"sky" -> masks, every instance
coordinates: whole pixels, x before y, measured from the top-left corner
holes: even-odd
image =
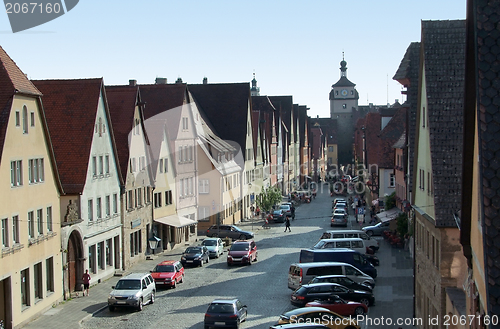
[[[80,0],[77,6],[59,18],[23,32],[12,33],[6,12],[0,13],[0,44],[26,75],[31,79],[70,79],[103,77],[106,85],[127,84],[130,79],[135,79],[140,85],[154,83],[156,77],[167,78],[170,84],[179,78],[188,83],[202,83],[204,76],[212,83],[250,82],[255,74],[261,95],[292,95],[295,103],[309,107],[308,116],[329,117],[329,94],[331,87],[340,77],[340,64],[343,54],[347,64],[347,78],[356,84],[360,105],[373,104],[382,105],[405,100],[401,94],[401,85],[392,79],[410,43],[420,41],[421,20],[443,20],[466,19],[466,0],[356,0],[352,1],[328,0],[299,1],[291,0],[218,1],[124,0]]]

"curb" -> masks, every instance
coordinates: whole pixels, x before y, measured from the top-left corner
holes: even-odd
[[[106,309],[109,306],[105,305],[107,306],[104,306],[90,314],[86,315],[85,317],[78,321],[78,324],[80,328],[82,327],[82,323],[94,316],[94,315],[99,313]]]

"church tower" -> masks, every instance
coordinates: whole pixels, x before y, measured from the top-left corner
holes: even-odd
[[[255,73],[253,73],[253,78],[251,82],[251,96],[260,96],[260,89],[261,88],[257,87],[257,80],[255,78]]]
[[[330,109],[331,119],[337,120],[338,164],[340,170],[344,166],[353,165],[353,150],[354,136],[355,120],[357,116],[359,94],[355,88],[356,85],[347,79],[347,63],[344,59],[344,53],[343,58],[340,64],[340,79],[333,85],[329,95],[330,105]]]

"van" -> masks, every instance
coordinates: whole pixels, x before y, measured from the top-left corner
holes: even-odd
[[[357,251],[362,254],[366,254],[367,250],[363,240],[359,238],[343,238],[341,239],[322,239],[315,244],[311,249],[329,249],[346,248],[351,249]]]
[[[301,250],[300,257],[300,263],[319,262],[341,262],[350,264],[357,268],[361,271],[369,275],[375,279],[377,275],[377,271],[373,265],[369,262],[366,259],[362,254],[354,250],[345,248],[338,249],[313,249]]]
[[[312,262],[308,263],[295,263],[290,265],[288,279],[288,288],[294,290],[301,286],[302,284],[306,284],[316,276],[331,275],[343,275],[360,284],[366,284],[373,288],[375,284],[375,282],[373,278],[359,270],[355,267],[349,264],[341,262]]]
[[[108,295],[108,303],[109,311],[114,311],[116,307],[133,307],[140,311],[143,309],[143,305],[148,304],[153,304],[155,300],[156,286],[153,277],[148,273],[132,273],[122,278],[117,282],[116,286],[112,286],[113,291]]]
[[[375,251],[379,249],[378,241],[372,238],[363,231],[361,230],[328,230],[322,234],[321,239],[328,239],[351,238],[359,238],[363,240],[366,247],[368,247]]]

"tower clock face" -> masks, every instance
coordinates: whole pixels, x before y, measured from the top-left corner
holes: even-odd
[[[341,95],[345,97],[346,96],[348,95],[348,91],[346,89],[342,89],[344,90],[341,90]]]

